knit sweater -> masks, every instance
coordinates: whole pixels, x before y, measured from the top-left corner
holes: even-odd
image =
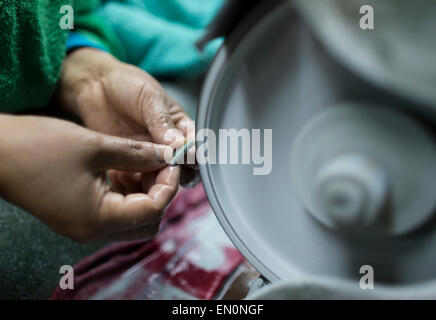
[[[95,12],[99,4],[99,0],[0,0],[0,112],[15,112],[33,108],[40,108],[46,106],[50,100],[60,75],[62,62],[66,54],[66,41],[70,30],[65,30],[60,27],[60,20],[66,14],[59,11],[63,5],[71,5],[74,10],[74,31],[82,34],[92,41],[105,48],[118,57],[122,56],[122,47],[113,32]]]

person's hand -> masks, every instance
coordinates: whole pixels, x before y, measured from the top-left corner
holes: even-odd
[[[121,62],[105,52],[88,48],[83,48],[72,53],[65,59],[60,83],[58,89],[58,100],[63,106],[77,114],[83,120],[86,127],[103,133],[171,146],[174,149],[182,147],[186,141],[195,141],[195,125],[179,103],[167,95],[159,83],[151,76],[139,68]],[[182,184],[195,176],[192,167],[183,166]],[[195,147],[189,152],[189,159],[195,163]],[[112,173],[111,178],[116,178],[116,174]]]
[[[100,134],[66,121],[41,117],[28,117],[0,115],[0,195],[7,200],[25,209],[47,224],[52,229],[79,242],[99,240],[129,240],[147,238],[155,235],[158,230],[163,211],[177,192],[181,167],[169,167],[164,160],[166,151],[172,152],[171,147]],[[133,187],[121,176],[117,178],[117,185],[107,186],[105,173],[109,168],[127,172],[142,172],[137,185]]]

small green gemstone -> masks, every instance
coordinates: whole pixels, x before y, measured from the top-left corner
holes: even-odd
[[[176,151],[174,156],[170,163],[171,166],[177,165],[180,160],[186,156],[190,149],[191,150],[193,146],[194,148],[195,142],[193,141],[188,141],[184,146],[180,148]]]

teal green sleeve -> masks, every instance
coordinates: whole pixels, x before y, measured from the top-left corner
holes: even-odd
[[[0,91],[0,111],[5,112],[20,111],[29,108],[46,106],[49,101],[59,77],[62,62],[65,56],[64,44],[68,34],[68,30],[62,30],[59,26],[59,20],[61,16],[59,12],[61,5],[69,2],[60,0],[48,1],[20,0],[0,0]]]
[[[16,112],[34,108],[43,108],[49,103],[60,75],[63,60],[66,53],[66,42],[69,30],[60,29],[59,23],[62,16],[59,9],[64,5],[72,5],[74,12],[74,19],[75,31],[82,33],[94,41],[102,45],[119,58],[123,59],[123,53],[119,42],[113,33],[96,13],[100,0],[94,0],[0,0],[0,112]]]
[[[103,47],[107,48],[113,55],[122,60],[124,59],[124,55],[123,48],[119,40],[111,28],[107,25],[102,17],[96,13],[100,4],[100,0],[76,0],[75,5],[78,11],[76,15],[75,24],[75,31],[85,36],[90,40]]]

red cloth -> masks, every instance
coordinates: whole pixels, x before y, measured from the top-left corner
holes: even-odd
[[[74,268],[74,289],[66,289],[56,288],[50,299],[213,299],[229,275],[239,266],[243,259],[239,252],[233,247],[217,222],[211,210],[203,189],[201,185],[193,189],[181,191],[167,210],[160,232],[155,238],[149,241],[141,241],[117,243],[108,246],[78,263]]]

